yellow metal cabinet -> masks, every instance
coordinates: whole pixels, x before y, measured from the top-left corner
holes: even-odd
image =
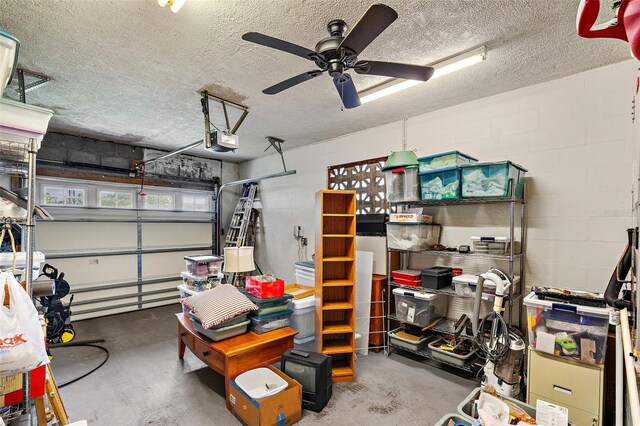
[[[604,367],[560,359],[555,356],[541,353],[529,348],[528,354],[529,366],[528,370],[527,403],[535,406],[538,399],[567,407],[569,411],[569,421],[577,425],[594,426],[600,425],[603,414]]]

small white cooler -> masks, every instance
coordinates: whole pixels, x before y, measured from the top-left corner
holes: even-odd
[[[292,299],[289,303],[289,307],[293,312],[291,319],[290,326],[299,332],[294,339],[294,343],[301,344],[312,342],[315,338],[315,296],[311,296],[300,299]]]
[[[295,270],[296,282],[299,284],[308,286],[315,287],[315,266],[314,262],[308,261],[304,262],[295,262]]]

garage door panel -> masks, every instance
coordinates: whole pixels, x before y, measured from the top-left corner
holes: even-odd
[[[64,252],[64,251],[75,252],[83,250],[98,251],[103,250],[107,251],[119,248],[136,249],[137,242],[136,224],[126,223],[71,223],[61,222],[57,223],[39,222],[37,226],[37,246],[39,251]]]
[[[211,245],[212,229],[212,224],[200,224],[187,223],[183,224],[143,224],[143,248],[172,247],[207,246]]]

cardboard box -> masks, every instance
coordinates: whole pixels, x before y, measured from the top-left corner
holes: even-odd
[[[389,217],[389,222],[396,223],[420,223],[431,224],[433,220],[432,216],[424,214],[404,213],[392,213]]]
[[[16,404],[23,401],[23,374],[18,374],[16,375],[0,377],[0,407],[8,405]],[[30,376],[30,394],[31,398],[43,396],[45,391],[46,366],[41,366],[29,372]]]
[[[272,365],[267,367],[287,381],[289,387],[275,395],[259,400],[255,400],[251,398],[237,386],[234,380],[229,380],[229,400],[232,412],[245,426],[289,426],[298,422],[302,416],[302,386],[297,382],[283,373]]]

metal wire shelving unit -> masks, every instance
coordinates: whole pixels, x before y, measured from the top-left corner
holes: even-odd
[[[430,201],[419,201],[390,203],[391,206],[408,208],[413,207],[438,207],[459,206],[504,205],[508,207],[509,251],[506,255],[496,255],[481,253],[462,253],[450,251],[432,250],[417,251],[388,249],[389,252],[399,252],[402,267],[409,267],[411,254],[421,254],[449,259],[456,258],[471,262],[477,267],[491,265],[496,262],[505,262],[509,265],[506,271],[512,281],[518,272],[520,279],[517,288],[511,287],[505,298],[508,308],[507,321],[510,326],[514,325],[514,309],[519,323],[521,321],[522,311],[521,301],[525,284],[525,250],[526,230],[525,226],[526,204],[526,197],[517,197],[513,190],[511,195],[506,197],[457,199]],[[387,293],[390,298],[387,305],[387,330],[393,329],[392,323],[402,324],[401,320],[395,316],[395,305],[391,297],[393,288],[404,288],[432,293],[443,294],[450,297],[463,298],[455,293],[452,288],[434,290],[418,287],[408,287],[394,283],[391,274],[391,265],[389,260],[388,269],[388,289]],[[393,344],[386,335],[387,349],[384,353],[388,357],[394,349],[413,353],[429,360],[433,360],[443,365],[448,365],[469,373],[477,374],[478,366],[474,356],[469,362],[462,366],[451,364],[433,357],[428,349],[420,351],[413,351]],[[443,318],[428,331],[446,336],[452,335],[456,318]],[[516,254],[515,245],[516,240],[520,242],[520,252]],[[482,300],[492,300],[493,296],[485,294]],[[511,179],[510,188],[515,188],[515,181]],[[519,240],[516,236],[516,226],[520,231]],[[473,337],[462,334],[461,338],[471,339]]]
[[[25,276],[25,289],[30,296],[32,295],[32,284],[33,256],[35,240],[35,223],[33,215],[35,204],[36,157],[39,146],[36,138],[30,138],[28,143],[22,143],[0,139],[0,174],[11,175],[19,174],[26,175],[27,189],[27,212],[26,217],[0,217],[0,223],[18,223],[25,227],[22,245],[24,250],[27,254],[26,259]],[[30,393],[30,379],[29,374],[23,374],[23,393],[24,397],[22,403],[8,410],[0,411],[0,417],[7,422],[20,416],[26,414],[30,415],[33,402],[29,397]]]

